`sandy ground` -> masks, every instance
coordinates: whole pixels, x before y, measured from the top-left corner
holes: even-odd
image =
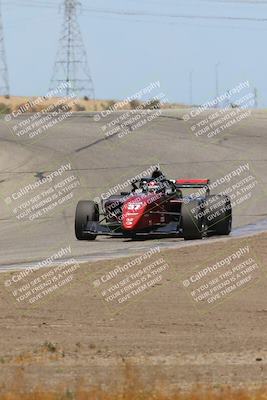
[[[233,239],[227,242],[221,241],[211,244],[157,252],[155,243],[153,255],[146,253],[119,277],[113,278],[108,275],[115,267],[128,265],[129,259],[107,261],[76,266],[72,282],[47,295],[31,305],[26,301],[19,302],[14,298],[15,283],[10,284],[11,280],[18,280],[18,272],[1,274],[0,295],[0,328],[1,332],[0,351],[0,387],[7,387],[18,373],[23,374],[26,383],[31,388],[38,384],[53,387],[63,382],[71,388],[81,380],[86,384],[120,385],[129,367],[136,369],[147,386],[164,383],[168,388],[186,387],[199,383],[215,386],[219,384],[254,386],[266,383],[267,355],[267,329],[266,277],[267,233],[245,239]],[[151,265],[165,266],[160,279],[145,289],[121,304],[107,299],[103,293],[117,283],[121,288],[129,275],[136,277],[139,270],[146,266],[154,277]],[[212,303],[202,300],[196,301],[191,294],[212,279],[228,279],[229,268],[238,270],[241,278],[250,276],[248,283],[237,287]],[[223,260],[229,263],[196,282],[197,273],[208,266],[214,266]],[[50,269],[43,269],[30,274],[21,282],[35,286],[34,280],[43,276]],[[253,271],[247,269],[241,273],[240,264],[247,261],[249,257],[256,265]],[[232,257],[239,252],[240,257],[236,260]],[[240,255],[247,250],[247,255]]]

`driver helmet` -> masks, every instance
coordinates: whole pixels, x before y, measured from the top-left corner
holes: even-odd
[[[147,190],[149,193],[153,193],[157,192],[160,188],[160,187],[159,183],[155,181],[150,181],[152,182],[149,182],[147,186]]]
[[[160,178],[162,180],[164,177],[163,173],[158,169],[160,168],[156,168],[152,173],[151,177],[152,179],[156,179]]]

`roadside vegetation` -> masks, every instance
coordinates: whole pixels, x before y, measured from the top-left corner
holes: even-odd
[[[13,111],[17,112],[21,110],[26,110],[33,113],[42,111],[49,112],[55,112],[55,107],[58,108],[69,107],[69,111],[78,112],[97,112],[111,109],[112,110],[117,101],[120,102],[120,100],[91,100],[87,98],[80,98],[75,100],[71,99],[64,101],[64,98],[49,98],[38,104],[34,105],[30,102],[33,102],[38,98],[34,97],[16,97],[16,96],[8,98],[0,96],[0,114],[8,114]],[[151,100],[148,104],[140,102],[137,100],[133,100],[128,104],[118,109],[123,110],[131,110],[140,109],[177,108],[182,108],[186,106],[179,104],[162,104],[157,100]]]
[[[141,378],[137,368],[126,362],[123,371],[123,382],[119,386],[114,383],[114,388],[107,388],[100,383],[88,387],[83,379],[77,380],[76,387],[70,389],[67,384],[62,384],[54,389],[41,387],[37,384],[35,388],[30,389],[24,376],[24,370],[23,366],[17,369],[12,383],[9,388],[5,388],[5,384],[0,387],[0,400],[267,400],[267,387],[248,389],[243,388],[235,389],[228,386],[220,386],[208,387],[197,385],[191,389],[177,390],[172,391],[166,382],[162,380],[153,385],[153,382],[150,383],[150,389],[147,389]],[[43,348],[52,353],[56,352],[56,345],[46,342]],[[157,387],[157,389],[151,389],[151,387]]]
[[[20,389],[17,383],[14,388],[1,395],[0,396],[0,400],[267,400],[267,389],[260,389],[250,392],[243,389],[237,390],[232,390],[231,388],[209,389],[195,388],[194,390],[187,392],[177,392],[170,394],[166,394],[157,391],[153,392],[149,392],[137,387],[133,389],[131,387],[127,388],[120,392],[110,391],[106,391],[99,388],[85,389],[82,385],[73,391],[66,389],[59,389],[54,391],[50,391],[40,388],[28,392]]]
[[[1,103],[0,104],[0,114],[7,114],[11,113],[12,110],[11,109],[7,104]]]

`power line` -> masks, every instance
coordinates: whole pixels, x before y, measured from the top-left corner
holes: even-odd
[[[50,86],[51,90],[57,87],[64,82],[70,85],[66,87],[65,94],[68,96],[72,91],[78,96],[84,95],[90,98],[94,98],[94,91],[93,82],[91,77],[87,59],[87,56],[80,29],[78,22],[77,14],[80,4],[80,0],[64,0],[64,18],[61,36],[59,42],[59,48],[56,59]]]
[[[227,16],[223,16],[209,15],[211,16],[203,15],[186,15],[174,14],[158,13],[154,13],[142,11],[136,11],[114,10],[89,9],[83,9],[87,12],[94,13],[100,13],[113,15],[130,16],[151,16],[160,18],[165,17],[165,18],[184,19],[196,19],[215,20],[219,20],[242,21],[248,21],[267,22],[267,18],[263,17],[241,17]]]
[[[40,3],[34,2],[32,3],[28,1],[24,2],[23,0],[19,1],[10,1],[7,3],[2,3],[6,6],[16,6],[28,8],[41,8],[54,9],[58,8],[58,6],[51,2],[51,3],[44,2]]]
[[[86,13],[122,16],[137,17],[153,17],[160,18],[183,19],[189,19],[194,20],[198,19],[207,20],[215,20],[236,21],[259,22],[267,22],[267,17],[247,17],[231,16],[209,15],[201,15],[193,14],[193,15],[166,13],[155,13],[147,11],[131,10],[133,11],[121,10],[116,10],[96,8],[82,8]],[[59,7],[51,2],[43,2],[35,3],[37,2],[29,3],[30,0],[25,1],[21,0],[18,2],[13,0],[13,3],[9,1],[8,5],[13,5],[23,7],[34,7],[49,8],[54,9]],[[261,0],[261,2],[253,2],[253,0],[214,0],[202,0],[205,1],[211,1],[219,3],[225,3],[230,4],[235,2],[239,2],[243,4],[267,4],[267,1]]]

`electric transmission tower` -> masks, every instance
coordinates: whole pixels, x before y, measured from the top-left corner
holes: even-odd
[[[9,87],[8,70],[7,66],[5,49],[4,40],[4,35],[2,19],[1,6],[1,0],[0,3],[0,95],[5,96],[9,96]]]
[[[62,93],[62,95],[69,95],[72,91],[77,96],[86,96],[89,98],[94,99],[94,88],[88,64],[87,56],[78,21],[78,11],[81,5],[80,0],[64,0],[64,19],[61,36],[60,35],[59,47],[55,62],[54,69],[50,85],[50,90],[54,89],[64,82],[69,83],[68,87]]]

